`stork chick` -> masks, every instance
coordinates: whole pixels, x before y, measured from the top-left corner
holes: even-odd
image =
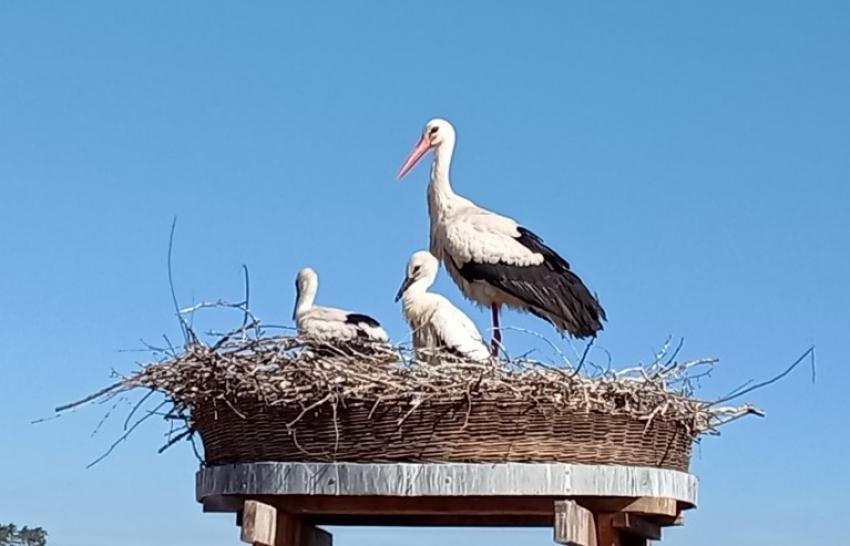
[[[296,281],[297,300],[293,315],[299,334],[322,341],[331,342],[369,341],[388,342],[389,338],[387,334],[377,321],[368,315],[356,313],[337,308],[314,305],[318,287],[318,276],[312,268],[307,267],[299,271]]]
[[[403,315],[413,330],[413,345],[418,352],[432,355],[441,350],[472,360],[488,360],[489,351],[474,323],[447,299],[441,295],[428,292],[435,280],[439,267],[439,261],[428,251],[420,251],[413,254],[407,266],[405,279],[396,297],[396,301],[402,299]]]

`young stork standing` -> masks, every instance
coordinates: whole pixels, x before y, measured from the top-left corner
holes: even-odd
[[[429,351],[445,350],[456,355],[475,360],[488,360],[490,353],[474,323],[461,311],[443,296],[428,292],[436,277],[439,267],[439,261],[428,251],[420,251],[413,254],[407,266],[405,279],[396,297],[396,302],[401,298],[404,316],[413,330],[413,343],[415,349]]]
[[[406,175],[427,151],[434,150],[428,189],[428,207],[430,219],[430,252],[443,262],[453,279],[467,298],[491,308],[493,328],[492,350],[495,355],[501,346],[501,333],[499,325],[500,307],[505,306],[529,312],[550,322],[561,332],[566,332],[578,338],[592,337],[603,328],[602,323],[606,318],[603,308],[564,259],[544,243],[541,238],[512,219],[484,209],[453,191],[449,180],[451,161],[455,144],[455,130],[449,122],[436,118],[427,123],[420,139],[400,169],[398,179]]]
[[[314,305],[318,287],[318,277],[315,271],[308,267],[299,271],[296,281],[297,300],[293,315],[299,334],[323,341],[347,342],[355,340],[368,341],[388,342],[388,335],[376,320],[369,316],[335,308]]]

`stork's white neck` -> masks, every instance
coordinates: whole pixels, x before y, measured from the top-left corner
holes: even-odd
[[[450,171],[455,142],[453,137],[444,140],[435,148],[431,167],[430,182],[428,187],[429,207],[429,212],[432,218],[451,208],[452,204],[458,197],[454,192],[450,183]]]
[[[434,275],[428,275],[430,276],[425,276],[418,279],[411,284],[406,291],[405,294],[410,294],[415,295],[425,293],[433,284],[435,280]]]
[[[313,282],[307,282],[303,287],[299,286],[297,297],[295,312],[296,316],[300,315],[312,308],[314,304],[317,292],[317,283]]]
[[[436,275],[436,270],[433,274],[427,275],[420,278],[415,281],[408,286],[403,295],[402,302],[406,312],[416,307],[416,303],[420,301],[421,297],[428,292],[428,290],[434,283]]]

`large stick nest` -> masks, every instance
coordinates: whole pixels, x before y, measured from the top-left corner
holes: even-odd
[[[446,353],[416,354],[408,348],[381,344],[335,344],[289,335],[266,335],[257,322],[216,338],[213,343],[206,343],[190,332],[183,350],[168,349],[158,361],[150,362],[113,385],[77,403],[62,407],[60,411],[92,400],[111,398],[127,391],[142,389],[165,394],[170,410],[163,414],[157,410],[144,412],[141,420],[155,414],[186,421],[186,425],[167,445],[192,434],[191,410],[212,405],[229,407],[239,415],[241,407],[288,405],[300,409],[300,416],[286,425],[292,428],[302,416],[325,405],[334,407],[352,401],[384,404],[403,403],[413,411],[425,401],[463,400],[472,405],[477,400],[497,398],[536,402],[563,412],[599,412],[627,416],[650,423],[657,417],[682,424],[692,437],[717,431],[719,426],[742,416],[761,413],[750,405],[724,406],[715,401],[706,401],[693,397],[699,379],[709,374],[716,359],[677,361],[678,349],[666,344],[652,362],[619,371],[604,369],[581,359],[575,366],[566,360],[556,365],[526,358],[502,359],[485,362],[468,361]]]

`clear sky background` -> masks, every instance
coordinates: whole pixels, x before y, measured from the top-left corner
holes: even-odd
[[[170,219],[178,217],[174,264],[180,302],[241,297],[241,263],[251,270],[254,310],[267,321],[289,323],[297,268],[310,264],[321,274],[320,301],[374,314],[398,341],[408,336],[393,296],[410,253],[427,245],[426,165],[399,184],[393,177],[427,119],[441,115],[456,124],[459,138],[453,178],[456,191],[529,225],[567,258],[602,300],[610,320],[598,342],[621,368],[650,358],[669,335],[686,338],[683,357],[717,356],[723,361],[701,394],[712,398],[751,378],[767,378],[786,366],[811,344],[817,344],[818,382],[803,368],[781,383],[746,397],[769,414],[736,423],[696,448],[692,469],[701,479],[700,508],[687,514],[687,525],[665,533],[665,544],[699,546],[722,544],[801,544],[845,537],[849,482],[846,422],[850,287],[850,3],[770,1],[744,2],[367,3],[197,2],[0,2],[0,492],[0,520],[47,527],[51,546],[151,545],[222,546],[239,541],[232,515],[203,515],[194,500],[195,457],[185,442],[158,456],[166,425],[151,420],[103,462],[85,469],[120,433],[122,414],[90,436],[108,406],[93,407],[37,426],[29,422],[108,383],[111,368],[126,372],[147,355],[120,351],[179,335],[168,290],[165,259]],[[337,545],[490,544],[551,543],[551,530],[335,529]],[[444,274],[436,286],[486,329],[489,317],[466,303]],[[546,324],[509,311],[504,322],[554,335]],[[530,343],[520,333],[508,333],[506,342],[516,353]]]

